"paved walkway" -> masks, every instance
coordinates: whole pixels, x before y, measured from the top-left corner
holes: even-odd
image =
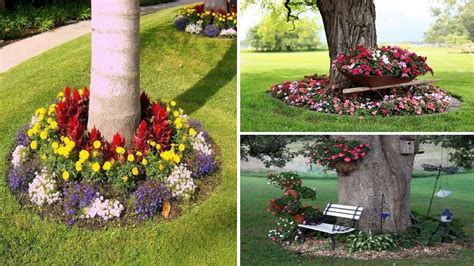
[[[13,43],[0,48],[0,73],[5,72],[23,62],[57,46],[86,34],[90,33],[90,21],[82,21],[77,23],[57,28],[50,31],[27,38]],[[202,2],[198,0],[178,0],[180,1],[151,6],[141,7],[141,15],[158,11],[166,8],[193,3]]]

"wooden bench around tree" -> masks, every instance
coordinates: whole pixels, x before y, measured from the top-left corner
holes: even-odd
[[[342,205],[338,204],[328,203],[323,213],[324,216],[330,216],[339,218],[343,218],[352,220],[352,227],[349,227],[341,225],[325,223],[319,223],[314,225],[308,224],[298,224],[298,227],[303,228],[308,230],[312,230],[330,234],[332,242],[332,249],[335,250],[335,235],[340,234],[344,234],[349,233],[355,230],[355,224],[358,219],[359,221],[363,208],[364,207],[356,206]]]
[[[424,84],[432,84],[439,80],[415,80],[410,82],[382,86],[376,87],[359,87],[343,89],[343,94],[349,94],[365,92],[372,91],[376,91],[384,89],[395,88],[400,87],[417,85]]]

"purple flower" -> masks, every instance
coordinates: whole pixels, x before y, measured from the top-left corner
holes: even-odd
[[[92,204],[92,203],[97,196],[97,192],[92,186],[85,184],[70,184],[68,188],[65,189],[64,194],[64,198],[63,205],[65,213],[69,217],[68,221],[68,225],[72,225],[75,221],[74,217],[76,216],[81,209],[87,207]]]
[[[193,158],[189,165],[191,166],[192,173],[191,177],[194,178],[198,178],[211,173],[215,171],[217,169],[217,165],[212,155],[208,155],[200,153],[197,153]]]
[[[29,146],[29,138],[26,133],[29,127],[29,125],[26,125],[23,129],[17,132],[16,137],[16,146],[21,145],[27,147]]]
[[[28,190],[28,185],[35,177],[35,172],[40,171],[40,165],[37,159],[33,158],[30,158],[20,165],[14,168],[11,168],[8,175],[9,185],[10,190],[14,193],[24,192]]]
[[[186,18],[182,16],[179,16],[175,18],[174,23],[175,26],[178,31],[184,31],[188,23],[187,19]]]
[[[209,24],[205,27],[204,31],[204,35],[208,37],[217,37],[220,33],[220,28],[217,26],[213,24]]]
[[[171,193],[167,187],[162,183],[155,180],[148,180],[138,187],[136,191],[133,194],[134,203],[136,212],[140,218],[144,219],[152,217],[163,208],[163,203],[171,198]]]

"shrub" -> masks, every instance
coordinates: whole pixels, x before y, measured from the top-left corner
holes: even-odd
[[[134,192],[133,196],[135,208],[135,212],[143,219],[152,217],[160,211],[162,210],[164,202],[171,198],[171,193],[167,187],[162,183],[155,180],[149,180],[144,183],[138,187],[138,189]]]
[[[220,28],[218,26],[211,24],[210,24],[206,26],[204,30],[204,35],[208,37],[215,37],[219,36],[220,32]]]
[[[373,234],[371,230],[366,231],[359,231],[358,233],[349,235],[346,239],[348,242],[347,247],[349,252],[354,252],[358,251],[359,252],[367,250],[374,250],[378,251],[391,250],[397,248],[397,245],[393,238],[392,234],[383,234],[377,235]]]

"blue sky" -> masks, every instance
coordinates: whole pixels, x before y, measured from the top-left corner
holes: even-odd
[[[399,0],[395,1],[389,0],[374,0],[376,8],[376,21],[378,40],[379,43],[389,43],[413,41],[423,41],[423,34],[434,20],[430,12],[430,6],[434,4],[434,0]],[[242,40],[246,35],[250,27],[258,23],[262,19],[262,14],[259,7],[250,7],[244,11],[239,19],[239,36]],[[319,19],[320,26],[323,22]]]

